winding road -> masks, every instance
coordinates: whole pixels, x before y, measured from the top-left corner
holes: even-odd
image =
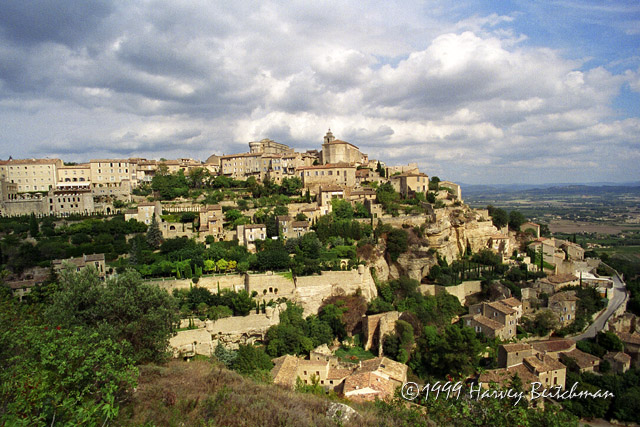
[[[598,316],[594,322],[588,327],[586,331],[579,335],[571,337],[573,340],[578,341],[583,339],[595,337],[598,332],[604,329],[604,326],[616,309],[618,309],[625,300],[627,296],[625,284],[618,275],[613,275],[612,278],[614,285],[614,293],[612,298],[610,299],[606,310]]]

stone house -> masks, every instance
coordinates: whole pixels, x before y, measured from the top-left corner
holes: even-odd
[[[544,278],[539,279],[535,282],[534,287],[542,292],[546,293],[550,295],[555,293],[565,287],[570,286],[579,286],[580,282],[578,277],[572,274],[559,274],[555,275],[550,275]]]
[[[312,195],[318,194],[320,186],[336,185],[346,189],[350,189],[356,186],[355,176],[356,166],[348,163],[335,163],[313,166],[305,166],[296,168],[296,173],[303,181],[304,188],[309,190]]]
[[[601,359],[593,355],[584,352],[578,349],[574,349],[567,352],[560,353],[560,359],[565,365],[570,367],[573,365],[577,369],[579,373],[590,372],[594,372],[599,367]]]
[[[498,347],[498,365],[502,368],[507,368],[523,363],[524,358],[534,356],[534,351],[532,345],[527,343],[514,343],[510,344],[503,344]]]
[[[136,209],[127,210],[125,213],[125,221],[132,219],[134,219],[147,225],[151,224],[154,215],[156,216],[156,220],[159,224],[161,221],[160,215],[162,214],[162,207],[160,202],[142,202],[144,203],[139,203]]]
[[[334,184],[327,185],[321,185],[318,190],[317,201],[319,206],[330,206],[333,199],[346,199],[346,194],[344,188]]]
[[[579,299],[576,295],[576,291],[562,291],[564,292],[559,292],[552,295],[548,298],[548,308],[556,314],[561,327],[564,327],[570,324],[575,320],[577,303]]]
[[[237,232],[238,244],[250,248],[250,247],[255,249],[255,240],[265,240],[267,237],[266,229],[266,225],[262,224],[248,224],[246,225],[237,225]]]
[[[541,228],[539,224],[531,222],[526,222],[521,225],[520,229],[523,233],[530,229],[533,230],[533,236],[538,239],[540,238],[540,230]]]
[[[508,340],[515,337],[519,312],[501,301],[489,302],[491,303],[484,302],[470,306],[468,315],[463,316],[465,326],[473,327],[477,331],[491,338],[499,337],[503,340]],[[509,304],[513,304],[512,300]]]
[[[624,352],[628,354],[631,358],[632,362],[635,366],[640,366],[640,335],[637,331],[632,333],[626,332],[614,332],[620,338],[624,345]]]
[[[532,344],[534,351],[539,354],[543,354],[549,356],[559,359],[560,353],[565,352],[569,352],[576,349],[576,342],[570,339],[553,339],[549,340],[534,342]]]
[[[439,186],[442,190],[443,188],[452,190],[448,192],[454,197],[454,199],[458,201],[462,201],[461,190],[461,186],[458,184],[454,183],[450,181],[441,181],[439,182]]]
[[[64,166],[61,159],[11,159],[0,162],[0,180],[15,184],[17,193],[33,192],[37,191],[46,192],[54,188],[58,180],[58,169]]]
[[[515,336],[515,327],[510,329],[506,326],[481,314],[474,314],[476,315],[469,314],[462,317],[465,326],[473,328],[477,333],[481,333],[491,339],[498,338],[504,340],[508,340]]]
[[[89,266],[93,266],[97,271],[100,278],[104,280],[106,276],[106,272],[105,255],[102,253],[98,254],[84,255],[81,257],[62,259],[57,259],[52,261],[52,267],[58,272],[63,269],[64,269],[65,265],[69,265],[75,269],[75,271],[79,272]]]
[[[625,372],[630,368],[631,364],[631,356],[625,353],[621,352],[608,352],[604,357],[604,359],[610,362],[612,371],[616,373],[621,374]]]
[[[198,231],[206,235],[210,235],[217,239],[221,239],[225,233],[223,229],[224,217],[221,205],[208,205],[203,207],[202,207],[199,213],[199,227]]]
[[[405,172],[400,174],[389,177],[389,182],[393,185],[394,190],[406,197],[410,197],[416,193],[421,193],[425,195],[429,192],[429,178],[426,174],[419,172]]]
[[[395,389],[406,382],[408,367],[403,364],[384,357],[378,357],[370,360],[363,361],[353,374],[349,375],[344,381],[343,394],[347,399],[359,401],[371,401],[377,399],[384,400],[393,398]]]

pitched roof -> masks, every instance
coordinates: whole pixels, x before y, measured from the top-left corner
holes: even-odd
[[[525,390],[529,390],[532,382],[538,382],[539,378],[533,374],[522,364],[520,364],[507,368],[489,370],[481,374],[478,379],[479,382],[490,383],[495,383],[501,386],[509,386],[512,380],[516,373],[521,380]]]
[[[480,314],[475,314],[477,315],[469,316],[472,320],[473,320],[480,324],[489,328],[495,331],[501,329],[505,327],[506,326],[485,316]],[[467,316],[463,316],[463,318],[467,318]]]
[[[271,371],[274,383],[293,387],[295,384],[297,376],[297,369],[299,360],[297,357],[289,355],[285,355],[273,360],[274,366]]]
[[[539,352],[551,352],[570,351],[568,350],[575,347],[575,341],[568,339],[560,339],[556,340],[550,340],[531,343],[534,349]]]
[[[574,360],[580,369],[598,366],[600,361],[600,358],[590,354],[582,351],[578,349],[573,350],[568,352],[561,353],[561,358],[565,359],[570,358]]]
[[[522,302],[516,298],[515,297],[512,297],[504,299],[497,301],[508,306],[512,308],[517,307],[522,305]]]
[[[513,314],[517,311],[507,305],[503,304],[502,301],[495,301],[497,302],[493,302],[486,304],[493,308],[505,314]]]
[[[531,344],[523,343],[513,343],[509,344],[504,344],[500,346],[508,353],[528,350],[532,350],[532,346]]]
[[[535,356],[523,358],[523,363],[532,370],[534,374],[537,374],[554,370],[566,369],[565,365],[564,365],[554,358],[550,356],[542,356],[542,358]]]
[[[624,364],[630,363],[632,359],[630,355],[627,354],[622,352],[614,352],[616,353],[608,352],[604,357],[605,359],[612,360],[617,361],[615,362],[626,363]]]

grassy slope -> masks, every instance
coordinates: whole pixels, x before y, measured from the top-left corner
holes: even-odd
[[[325,415],[331,402],[327,397],[298,393],[270,384],[261,384],[207,361],[200,360],[191,362],[173,361],[163,366],[147,365],[140,367],[139,385],[130,403],[122,408],[115,425],[126,426],[321,426],[342,425]],[[361,414],[360,419],[351,425],[393,426],[402,421],[381,413],[372,405],[361,405],[349,404]]]

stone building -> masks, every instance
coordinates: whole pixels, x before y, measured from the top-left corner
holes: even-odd
[[[272,140],[266,138],[258,141],[249,142],[250,153],[255,154],[255,153],[274,154],[286,154],[293,153],[293,149],[284,144],[278,143]]]
[[[568,367],[576,369],[579,373],[590,372],[595,372],[599,366],[601,359],[595,356],[577,349],[566,352],[560,353],[560,360]]]
[[[394,333],[396,322],[400,319],[400,314],[397,310],[373,315],[363,316],[362,327],[365,341],[364,344],[364,349],[369,350],[373,348],[377,349],[379,355],[382,355],[382,347],[384,335]]]
[[[534,350],[531,344],[525,343],[514,343],[512,344],[502,344],[498,349],[498,366],[502,368],[508,368],[522,363],[525,358],[530,357],[534,355]]]
[[[345,192],[344,188],[334,184],[329,184],[327,185],[322,185],[318,187],[317,201],[319,206],[330,206],[333,199],[345,199]]]
[[[403,173],[389,177],[389,180],[393,186],[394,190],[406,197],[411,197],[417,193],[427,194],[429,190],[429,178],[426,174],[419,172],[403,172]]]
[[[246,225],[237,225],[237,232],[238,244],[251,248],[251,247],[255,248],[255,240],[265,240],[267,237],[266,229],[266,225],[262,224],[248,224]]]
[[[90,173],[92,188],[98,187],[101,188],[121,188],[124,181],[129,182],[129,188],[137,186],[137,176],[135,168],[137,164],[131,162],[127,159],[92,159],[90,162]]]
[[[551,295],[548,299],[548,308],[555,313],[561,327],[564,327],[570,324],[575,320],[577,303],[579,299],[576,295],[576,291],[564,291]]]
[[[335,139],[330,129],[325,136],[322,146],[322,164],[331,164],[342,163],[362,165],[368,163],[368,157],[360,152],[359,148],[354,145],[344,141]]]
[[[5,161],[0,161],[0,179],[17,185],[16,189],[17,193],[36,192],[46,192],[54,188],[58,180],[57,170],[64,165],[61,159],[10,159]]]
[[[81,257],[62,259],[57,259],[52,261],[52,267],[57,271],[63,270],[67,264],[78,272],[90,266],[94,267],[97,271],[99,276],[103,281],[106,276],[105,254],[92,254],[90,255],[84,255]]]
[[[356,182],[355,177],[356,167],[347,163],[338,163],[336,164],[327,164],[315,166],[305,166],[296,168],[296,173],[303,181],[304,188],[309,190],[312,195],[318,194],[320,186],[336,185],[346,189],[354,188]]]
[[[608,352],[603,358],[609,362],[611,366],[611,370],[615,373],[622,374],[630,369],[631,363],[631,358],[628,354],[621,352]]]
[[[127,210],[125,213],[125,221],[132,219],[134,219],[147,225],[151,224],[154,215],[156,218],[156,220],[159,224],[161,221],[160,215],[162,214],[162,207],[160,202],[142,202],[144,203],[139,203],[136,209]]]
[[[221,239],[224,235],[223,225],[224,221],[224,217],[221,205],[209,205],[202,207],[199,213],[199,232],[212,236],[216,239]]]
[[[47,198],[49,202],[49,213],[56,215],[83,214],[91,214],[95,211],[94,198],[90,188],[89,183],[83,182],[64,182],[59,184],[56,188],[49,191]]]
[[[82,182],[91,183],[91,169],[89,163],[80,163],[82,164],[64,165],[57,168],[57,179],[58,183],[73,183]]]
[[[490,302],[491,303],[484,302],[470,306],[468,315],[461,317],[464,321],[465,326],[473,327],[477,332],[480,332],[491,338],[499,337],[504,340],[508,340],[512,338],[516,335],[517,322],[518,318],[518,311],[508,305],[500,301]]]

